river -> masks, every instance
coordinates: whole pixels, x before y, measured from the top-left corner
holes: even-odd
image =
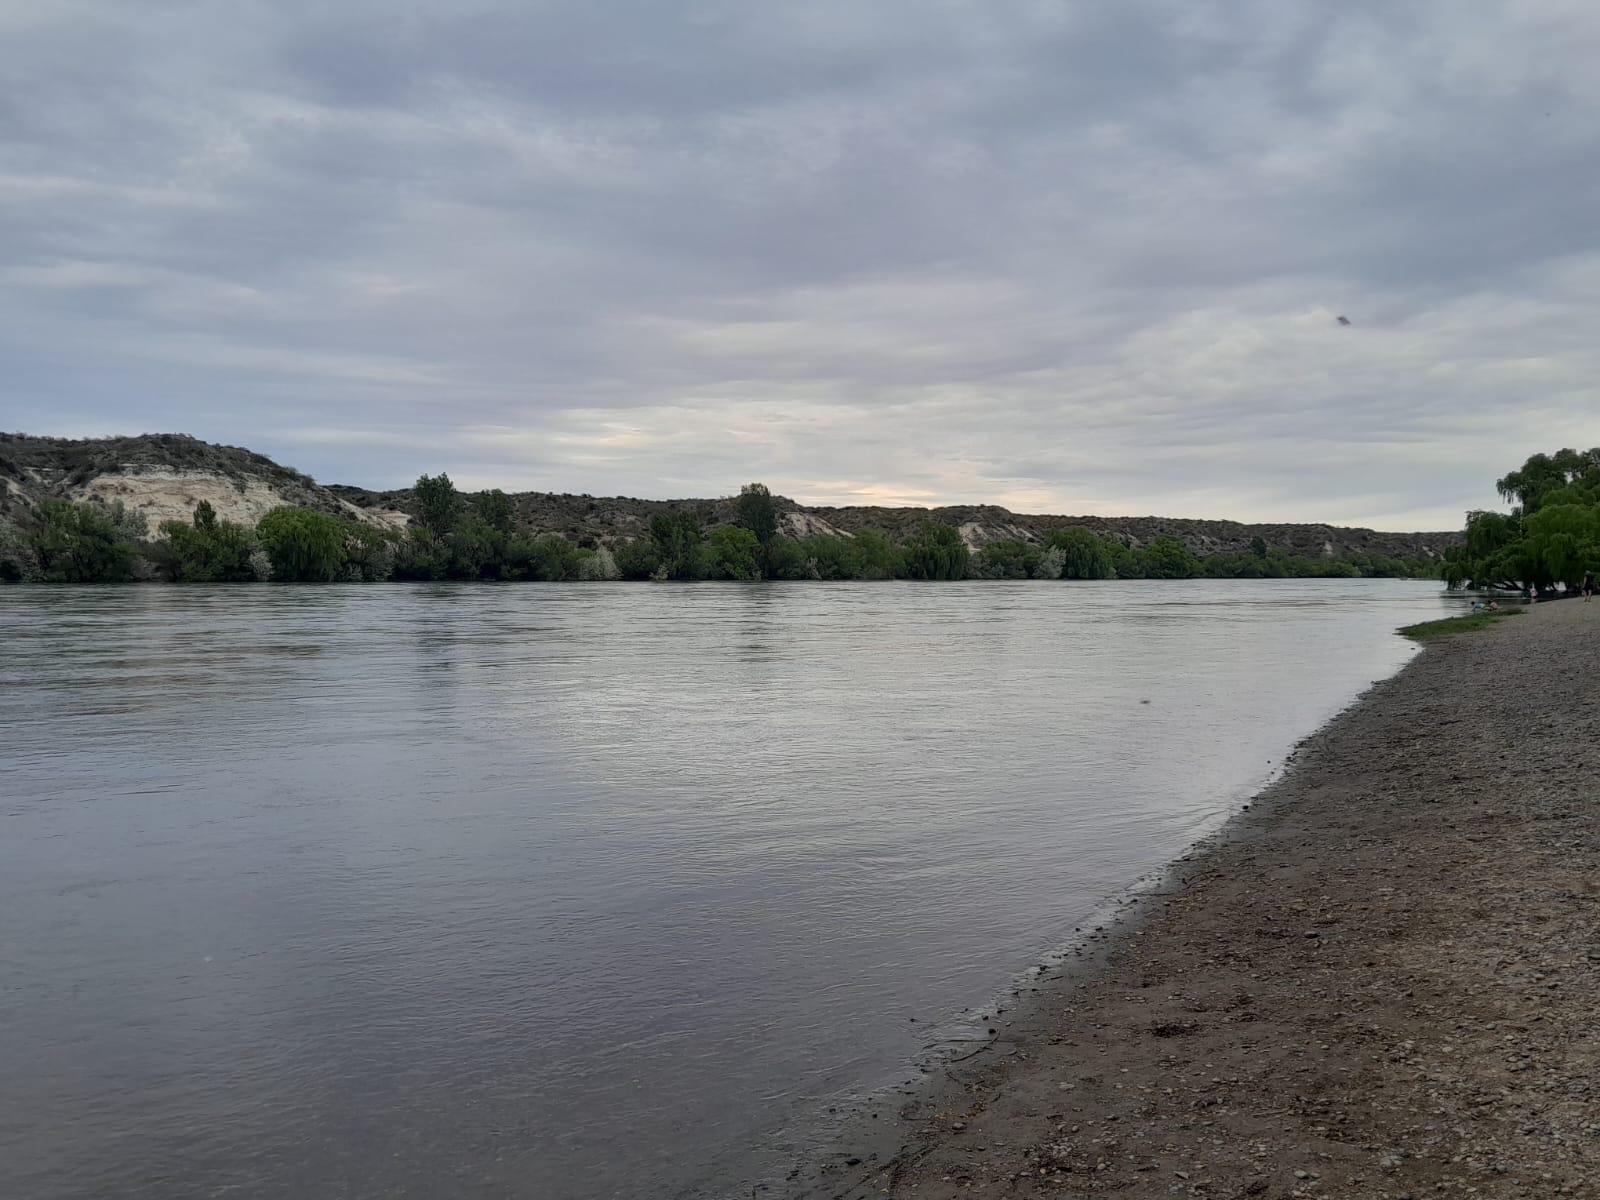
[[[1393,628],[1449,610],[1436,583],[1323,580],[1087,583],[0,588],[0,1194],[43,1200],[98,1197],[498,1197],[546,1200],[727,1196],[780,1168],[829,1106],[907,1079],[933,1028],[948,1033],[1113,896],[1214,828],[1270,776],[1293,744],[1410,655]]]

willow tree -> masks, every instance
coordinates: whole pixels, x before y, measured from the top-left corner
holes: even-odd
[[[957,530],[949,526],[929,522],[923,524],[915,535],[907,541],[903,549],[903,570],[909,578],[923,580],[958,580],[968,578],[971,555]]]
[[[1588,570],[1600,570],[1600,448],[1578,451],[1568,448],[1549,454],[1535,454],[1495,483],[1502,498],[1516,507],[1509,513],[1474,510],[1467,514],[1462,544],[1446,551],[1440,574],[1450,586],[1498,587],[1517,590],[1563,584],[1575,588]]]
[[[278,507],[266,514],[257,525],[256,535],[272,564],[272,579],[282,582],[331,582],[342,577],[346,564],[345,542],[349,524],[340,518],[308,508]]]
[[[1069,580],[1105,580],[1115,576],[1115,546],[1085,528],[1069,527],[1052,531],[1047,544],[1062,551],[1063,561],[1058,578]]]

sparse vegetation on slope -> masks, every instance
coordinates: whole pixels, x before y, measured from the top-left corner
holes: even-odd
[[[188,520],[198,503],[207,502],[221,519],[253,525],[275,507],[290,505],[390,527],[403,524],[405,518],[376,506],[362,511],[305,475],[243,448],[210,444],[184,434],[155,434],[97,439],[65,439],[0,432],[0,518],[25,519],[37,503],[48,500],[118,504],[143,517],[152,536],[163,520]]]
[[[447,474],[423,475],[413,488],[386,492],[324,485],[249,451],[171,434],[75,441],[0,434],[0,580],[60,579],[62,570],[43,565],[53,552],[41,540],[45,525],[100,529],[109,513],[125,544],[112,557],[132,564],[104,577],[222,582],[270,578],[280,581],[714,579],[842,580],[895,578],[961,580],[1432,575],[1454,535],[1385,533],[1325,526],[1264,526],[1158,518],[1105,519],[1026,515],[984,505],[933,509],[806,508],[753,483],[723,499],[662,501],[534,493],[460,493]]]

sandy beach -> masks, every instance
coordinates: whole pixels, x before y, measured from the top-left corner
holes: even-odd
[[[857,1122],[832,1155],[790,1179],[796,1195],[849,1198],[1057,1197],[1362,1198],[1600,1196],[1600,841],[1594,823],[1600,604],[1549,603],[1489,629],[1440,640],[1301,745],[1286,775],[1080,953],[1077,967],[1039,982],[996,1020],[993,1043],[940,1066],[927,1086]]]

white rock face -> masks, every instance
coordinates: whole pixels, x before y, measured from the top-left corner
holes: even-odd
[[[781,519],[782,530],[788,537],[803,538],[817,536],[852,536],[813,514],[797,510],[784,513]]]
[[[189,519],[200,500],[210,502],[219,518],[253,527],[271,509],[295,502],[258,479],[236,480],[215,473],[169,469],[157,469],[96,476],[73,490],[70,498],[76,501],[98,500],[108,504],[119,501],[145,518],[150,535],[155,536],[162,521]],[[366,510],[341,501],[346,518],[391,529],[405,528],[407,515],[393,510]]]
[[[1033,542],[1038,541],[1028,530],[1011,523],[985,523],[970,521],[959,526],[958,531],[968,550],[975,553],[995,541],[1014,540]]]

